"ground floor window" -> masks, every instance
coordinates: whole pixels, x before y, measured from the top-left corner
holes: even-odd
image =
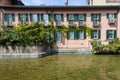
[[[54,32],[54,38],[56,42],[62,42],[62,32],[59,30],[58,30]]]
[[[79,32],[78,30],[78,39],[84,39],[85,30],[84,32],[84,30],[80,30]]]
[[[116,30],[107,30],[106,33],[106,38],[108,39],[112,39],[116,38],[117,32],[116,34]]]
[[[92,30],[91,35],[91,39],[100,39],[101,36],[99,35],[101,35],[100,30]]]
[[[70,30],[72,31],[67,31],[67,39],[69,40],[73,40],[74,38],[74,31]]]

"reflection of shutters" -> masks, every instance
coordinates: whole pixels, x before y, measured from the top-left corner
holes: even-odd
[[[98,39],[101,39],[101,32],[102,31],[98,30]]]
[[[118,31],[114,30],[114,38],[118,37],[117,36],[117,32]]]

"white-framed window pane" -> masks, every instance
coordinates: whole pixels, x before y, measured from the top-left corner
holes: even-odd
[[[79,39],[84,39],[84,31],[82,30],[80,31],[79,32]]]
[[[74,20],[74,15],[69,15],[68,18],[70,20]]]
[[[32,17],[32,22],[37,22],[38,20],[38,15],[37,14],[33,14]]]
[[[13,16],[12,14],[8,14],[8,25],[12,25],[12,22],[13,18],[12,20]]]
[[[43,16],[43,20],[44,26],[47,26],[49,23],[49,18],[48,14],[44,14]]]
[[[93,37],[94,39],[98,39],[98,32],[99,31],[95,30],[93,32]]]
[[[56,31],[56,40],[57,42],[61,42],[62,38],[62,34],[61,31]]]
[[[84,16],[85,15],[81,14],[79,15],[78,16],[79,21],[80,20],[84,20]]]
[[[59,14],[56,15],[56,20],[61,20],[61,15]]]
[[[69,38],[70,36],[70,39],[74,39],[74,31],[70,31],[69,34],[70,34]]]
[[[114,38],[114,31],[112,30],[110,30],[108,34],[109,34],[109,38],[112,39],[110,38]]]

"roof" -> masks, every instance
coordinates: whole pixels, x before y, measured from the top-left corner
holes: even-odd
[[[0,8],[7,9],[119,9],[120,7],[120,5],[114,6],[110,5],[106,6],[108,5],[100,6],[29,6],[15,5],[10,6],[12,5],[6,5],[4,6],[0,6]]]

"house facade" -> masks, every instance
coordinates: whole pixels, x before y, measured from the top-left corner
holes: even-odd
[[[45,27],[46,26],[49,24],[51,16],[51,14],[53,14],[54,20],[54,25],[60,27],[63,25],[65,26],[72,27],[89,27],[93,29],[93,30],[90,31],[91,35],[89,36],[86,30],[67,30],[66,35],[67,36],[63,35],[62,31],[58,30],[54,32],[55,45],[54,43],[53,47],[56,49],[71,49],[75,50],[82,49],[92,49],[91,41],[95,40],[98,41],[98,45],[105,44],[103,45],[111,44],[111,40],[117,37],[120,38],[120,7],[118,6],[18,6],[2,5],[4,6],[0,6],[1,12],[1,24],[3,24],[7,26],[17,26],[18,24],[31,23],[42,21]]]

